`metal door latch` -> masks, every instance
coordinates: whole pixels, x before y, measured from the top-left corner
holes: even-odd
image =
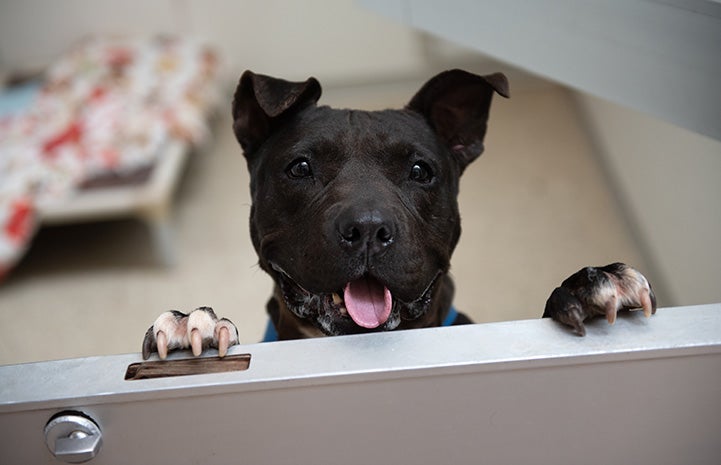
[[[102,433],[96,422],[82,412],[66,411],[53,416],[46,425],[44,429],[47,447],[57,459],[67,463],[82,463],[90,460],[98,454],[102,445]]]

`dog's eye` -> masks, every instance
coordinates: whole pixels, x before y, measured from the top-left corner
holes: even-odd
[[[422,183],[429,183],[433,178],[433,173],[430,167],[426,163],[419,161],[414,164],[411,169],[410,175],[410,179],[417,182]]]
[[[286,172],[289,177],[298,179],[311,177],[313,174],[308,160],[304,158],[300,158],[295,160],[286,168]]]

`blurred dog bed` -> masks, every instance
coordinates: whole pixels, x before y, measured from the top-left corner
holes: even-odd
[[[220,86],[218,57],[213,50],[198,41],[173,37],[155,37],[150,39],[96,38],[85,40],[50,66],[41,79],[6,86],[0,93],[0,280],[21,259],[38,227],[43,224],[105,219],[119,216],[136,215],[149,222],[157,238],[161,256],[168,262],[172,261],[168,212],[173,191],[190,148],[201,143],[209,133],[208,122],[219,100]]]

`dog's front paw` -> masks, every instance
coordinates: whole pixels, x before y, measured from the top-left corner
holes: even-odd
[[[548,317],[572,327],[579,336],[585,336],[584,320],[595,315],[604,315],[611,324],[615,322],[617,311],[642,307],[645,316],[649,317],[656,312],[656,299],[648,280],[639,272],[633,268],[622,263],[614,263],[603,267],[586,267],[571,276],[555,289],[547,301],[543,317]]]
[[[234,324],[226,318],[218,319],[212,308],[208,307],[200,307],[188,314],[174,310],[166,312],[160,315],[146,333],[144,338],[142,353],[144,359],[148,359],[152,352],[157,352],[161,359],[165,359],[169,351],[190,348],[195,356],[199,356],[203,349],[210,347],[217,348],[219,357],[225,357],[228,347],[239,343],[238,332]]]

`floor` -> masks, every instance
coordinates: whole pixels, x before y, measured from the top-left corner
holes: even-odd
[[[178,259],[175,267],[165,268],[156,260],[151,237],[144,224],[131,220],[47,228],[40,232],[26,257],[0,288],[0,364],[4,364],[139,351],[143,334],[159,313],[168,309],[189,310],[206,304],[237,323],[242,342],[258,342],[266,322],[264,306],[272,286],[269,278],[258,268],[248,233],[249,194],[245,163],[226,119],[220,118],[212,144],[192,157],[179,189],[174,219]],[[512,99],[494,101],[485,154],[467,169],[462,180],[460,199],[464,230],[451,266],[457,287],[456,305],[478,322],[539,318],[550,291],[571,273],[584,266],[621,260],[645,268],[610,191],[569,90],[549,85],[515,89]],[[331,89],[320,102],[371,109],[404,104],[415,89],[386,95],[382,103],[348,91]]]

